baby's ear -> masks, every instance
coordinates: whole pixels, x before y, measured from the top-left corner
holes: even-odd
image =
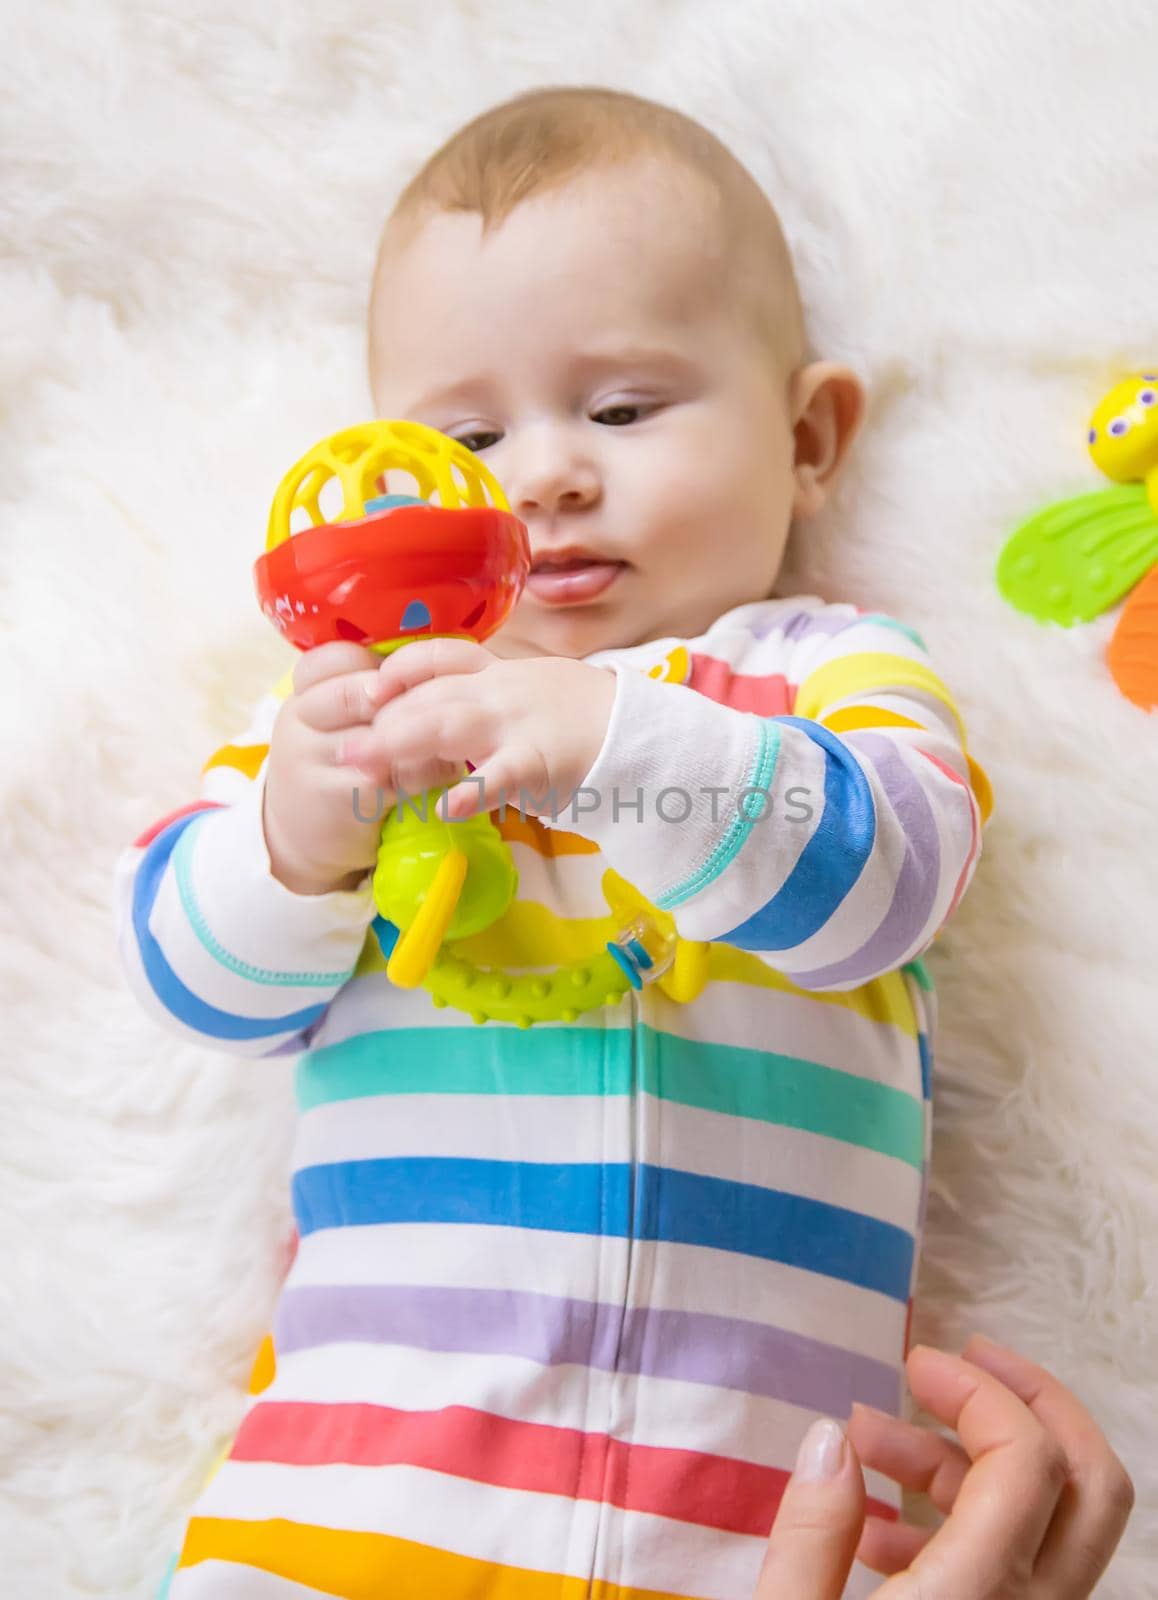
[[[809,517],[821,509],[828,497],[851,444],[864,418],[865,392],[861,381],[850,368],[833,362],[813,362],[798,369],[791,378],[789,388],[790,419],[794,438],[794,473],[796,488],[793,504],[793,517]]]

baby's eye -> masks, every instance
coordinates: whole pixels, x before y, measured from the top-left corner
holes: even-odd
[[[498,441],[501,435],[493,431],[480,431],[480,432],[457,436],[451,436],[456,438],[456,442],[460,443],[473,453],[478,453],[488,448],[494,443]]]
[[[630,424],[646,409],[642,405],[624,403],[605,407],[593,414],[592,420],[603,421],[609,426],[622,426]]]

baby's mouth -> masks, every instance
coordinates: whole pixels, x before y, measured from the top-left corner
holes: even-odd
[[[615,580],[626,563],[619,560],[610,560],[583,552],[558,552],[536,558],[532,565],[527,582],[527,590],[537,599],[551,605],[573,604],[592,599],[603,594]]]

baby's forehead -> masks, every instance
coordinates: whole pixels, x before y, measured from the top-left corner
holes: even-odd
[[[760,337],[778,314],[795,314],[791,269],[753,233],[737,241],[735,212],[709,177],[672,159],[651,158],[597,165],[524,199],[487,225],[478,212],[429,210],[385,236],[371,303],[371,372],[380,371],[388,348],[409,368],[427,365],[450,346],[456,358],[479,339],[480,326],[504,328],[519,344],[545,326],[581,337],[614,323],[624,335],[677,329],[691,321],[743,318]],[[752,314],[758,301],[764,309],[764,326]]]
[[[560,295],[560,313],[573,317],[594,309],[606,298],[674,306],[693,297],[698,303],[727,291],[729,250],[722,203],[708,181],[670,161],[637,161],[593,168],[525,199],[489,225],[477,212],[431,210],[384,241],[373,296],[390,307],[393,322],[418,300],[429,302],[441,293],[449,311],[466,299],[537,298],[536,290]],[[622,292],[629,284],[636,293],[625,297]]]

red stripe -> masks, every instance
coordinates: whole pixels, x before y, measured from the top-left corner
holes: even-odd
[[[174,822],[187,815],[201,811],[220,808],[220,802],[197,801],[186,805],[170,813],[154,824],[144,833],[133,841],[133,847],[143,848]]]
[[[970,870],[976,858],[979,847],[979,808],[971,786],[962,776],[938,757],[918,746],[918,753],[927,759],[944,774],[965,790],[969,803],[971,826],[971,847],[955,888],[950,904],[945,914],[946,921],[954,912],[964,892]]]
[[[728,663],[710,656],[692,653],[688,685],[712,700],[736,709],[768,716],[786,714],[790,711],[792,697],[784,674],[750,675],[735,673]]]
[[[789,1476],[786,1471],[732,1458],[665,1447],[634,1445],[597,1433],[514,1420],[472,1408],[452,1405],[435,1411],[410,1411],[365,1404],[320,1404],[270,1401],[256,1404],[243,1422],[231,1454],[234,1460],[307,1466],[339,1463],[370,1467],[405,1463],[497,1486],[612,1504],[622,1509],[661,1515],[730,1532],[767,1536]],[[869,1497],[869,1514],[896,1521],[898,1511]]]

